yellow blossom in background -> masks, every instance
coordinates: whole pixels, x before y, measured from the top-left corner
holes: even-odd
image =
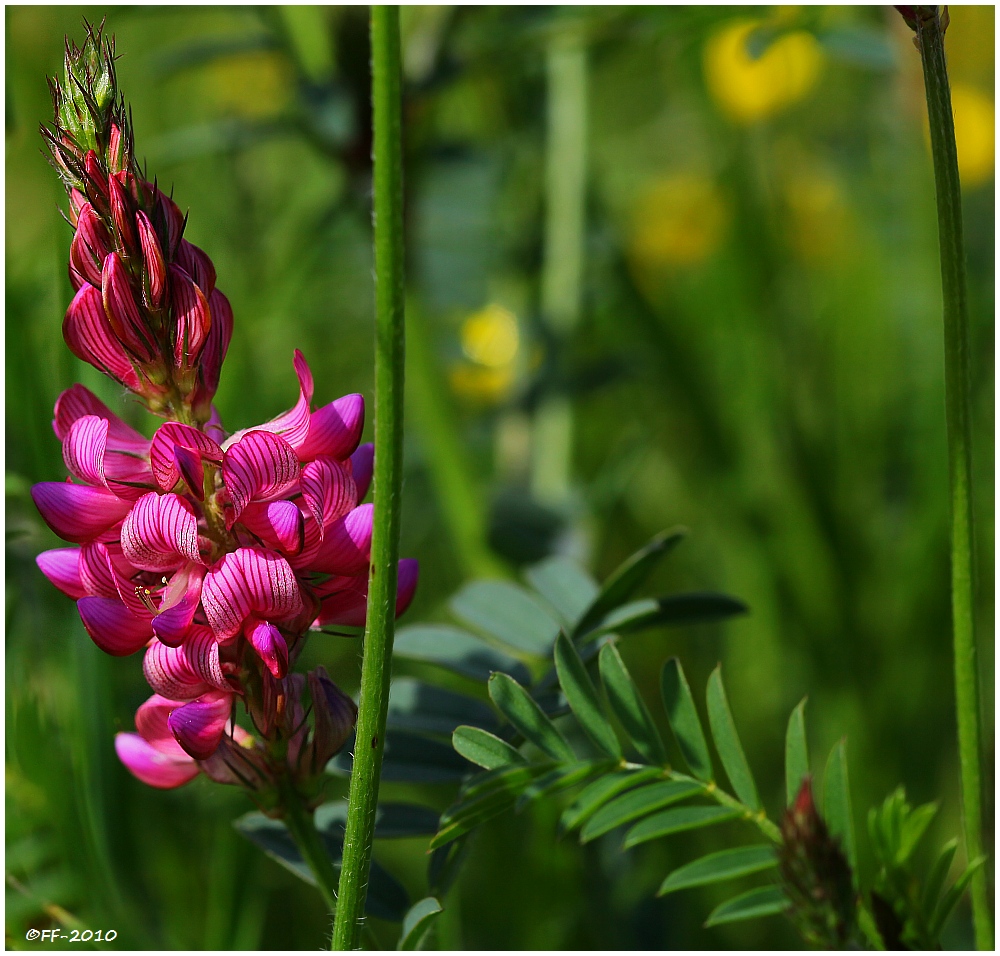
[[[765,118],[802,99],[812,90],[818,78],[823,61],[823,54],[817,39],[806,31],[786,32],[771,43],[759,58],[754,58],[748,49],[747,42],[755,30],[767,24],[762,20],[742,20],[730,24],[708,40],[704,54],[704,67],[709,90],[724,112],[737,123],[750,124]]]
[[[807,166],[788,177],[784,191],[789,217],[789,243],[802,258],[812,262],[820,262],[833,258],[841,247],[847,231],[849,211],[843,187],[838,179],[821,169]]]
[[[239,55],[221,58],[206,68],[203,95],[210,100],[216,112],[254,118],[273,116],[289,104],[294,92],[290,66],[284,58],[272,51],[253,51]]]
[[[520,348],[520,334],[516,315],[494,303],[471,315],[464,321],[460,330],[460,340],[463,353],[469,361],[455,366],[450,371],[451,385],[456,394],[468,400],[492,404],[500,401],[508,395],[514,385],[516,373],[516,362]]]
[[[706,175],[695,172],[678,172],[656,180],[640,194],[633,213],[628,249],[633,266],[642,274],[659,273],[665,268],[694,266],[706,260],[719,246],[725,235],[728,222],[728,208],[714,181]]]
[[[952,99],[960,178],[963,186],[973,188],[989,181],[994,175],[995,162],[994,103],[992,99],[976,88],[967,84],[955,82],[952,86]]]

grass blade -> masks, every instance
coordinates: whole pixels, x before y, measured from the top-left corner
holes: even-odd
[[[694,777],[707,781],[712,779],[712,766],[707,743],[691,692],[679,660],[672,657],[664,666],[661,677],[661,693],[672,731],[686,763]]]
[[[599,666],[603,685],[611,707],[635,748],[646,760],[661,765],[667,764],[667,758],[662,739],[650,714],[616,647],[610,643],[601,648]]]
[[[661,896],[678,890],[705,885],[754,873],[776,865],[777,858],[773,847],[766,845],[757,845],[714,852],[674,871],[665,878],[656,895]]]
[[[641,821],[630,829],[625,837],[624,848],[627,849],[648,841],[676,833],[703,827],[737,818],[741,815],[739,811],[719,806],[688,806],[663,811]]]
[[[561,687],[576,718],[587,735],[600,749],[613,758],[622,759],[622,750],[616,735],[605,715],[595,688],[573,644],[564,633],[560,633],[555,643],[555,663]]]
[[[452,736],[452,742],[455,750],[468,760],[475,764],[488,770],[493,770],[505,766],[526,763],[524,757],[508,743],[481,728],[463,725],[456,728]]]
[[[823,810],[831,834],[840,838],[856,879],[857,862],[855,833],[849,787],[845,737],[832,750],[828,759],[824,775],[824,799]]]
[[[558,762],[576,762],[576,756],[560,732],[523,687],[506,674],[492,674],[488,683],[488,689],[491,699],[510,722],[525,738]]]
[[[718,925],[781,913],[790,907],[790,903],[779,886],[767,886],[753,889],[721,904],[713,910],[704,924],[706,928]]]
[[[792,806],[804,779],[809,773],[809,766],[804,714],[806,697],[791,712],[787,727],[785,750],[786,806]]]
[[[761,806],[755,783],[736,730],[723,685],[720,664],[709,677],[706,697],[709,722],[717,751],[737,797],[752,810],[759,810]]]
[[[593,814],[582,830],[580,838],[580,843],[586,843],[620,826],[704,791],[698,783],[683,781],[663,781],[650,784],[628,792],[616,798]]]

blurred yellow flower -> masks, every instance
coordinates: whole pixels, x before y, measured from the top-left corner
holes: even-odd
[[[702,262],[718,248],[726,230],[728,215],[726,204],[713,179],[698,172],[679,172],[658,179],[642,192],[636,205],[629,244],[629,253],[634,265],[644,272],[658,271],[671,266],[692,266]]]
[[[962,185],[972,188],[987,182],[993,177],[995,165],[994,103],[988,96],[973,86],[957,82],[952,85],[952,99],[959,168]]]
[[[834,255],[845,236],[848,223],[848,207],[841,184],[836,178],[820,169],[805,167],[788,178],[785,188],[785,198],[789,214],[789,242],[802,258],[815,262],[823,261]]]
[[[468,317],[463,323],[460,332],[462,351],[469,361],[455,366],[450,370],[450,382],[455,393],[468,400],[486,403],[498,403],[509,393],[514,384],[516,372],[516,362],[520,346],[520,335],[517,319],[511,312],[495,302]]]
[[[704,52],[704,66],[709,90],[727,115],[738,123],[749,124],[770,116],[805,97],[814,87],[822,65],[823,53],[816,38],[804,31],[795,31],[783,34],[767,47],[760,57],[754,58],[747,48],[747,42],[753,32],[766,23],[762,20],[740,20],[729,25],[709,39]]]

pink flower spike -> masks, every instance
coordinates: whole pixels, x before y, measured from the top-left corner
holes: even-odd
[[[278,435],[265,431],[251,431],[229,446],[223,461],[223,478],[233,504],[233,512],[227,516],[227,527],[231,527],[251,500],[259,500],[279,495],[291,489],[299,479],[299,463],[294,451],[287,441]]]
[[[351,394],[336,400],[312,413],[309,420],[309,428],[306,440],[295,448],[300,460],[307,461],[323,455],[340,460],[348,458],[357,448],[364,426],[364,398],[359,394]]]
[[[288,649],[286,641],[275,626],[268,621],[252,618],[245,627],[245,635],[273,676],[277,679],[281,679],[285,677],[288,667]]]
[[[344,517],[333,522],[326,530],[324,540],[315,555],[309,558],[308,569],[339,575],[354,576],[367,570],[370,553],[372,529],[373,504],[364,504],[354,509]],[[303,557],[296,561],[296,567],[304,567]]]
[[[106,315],[100,290],[88,284],[81,287],[68,308],[63,325],[63,336],[68,346],[75,356],[91,365],[132,391],[139,390],[139,379],[126,353],[116,338]]]
[[[210,307],[205,294],[186,272],[177,265],[170,265],[170,283],[176,326],[173,361],[176,369],[187,369],[195,366],[209,335],[212,319]]]
[[[325,534],[325,526],[349,513],[357,505],[357,491],[354,480],[348,469],[332,458],[324,456],[306,464],[302,469],[301,484],[303,499],[317,523],[321,541]]]
[[[76,603],[85,629],[100,649],[113,656],[127,656],[141,649],[153,635],[149,620],[144,621],[133,615],[118,598],[84,597]]]
[[[43,482],[32,487],[31,494],[36,506],[48,526],[63,539],[75,543],[82,543],[95,539],[116,525],[128,514],[130,503],[121,500],[106,489],[60,482]]]
[[[294,573],[286,560],[276,553],[256,548],[239,548],[235,552],[227,554],[207,572],[202,588],[202,603],[209,623],[220,641],[225,641],[235,636],[252,613],[274,620],[283,620],[293,617],[302,610],[302,599]]]
[[[204,495],[202,458],[221,464],[223,452],[217,443],[205,433],[191,426],[173,422],[169,422],[160,426],[154,436],[149,453],[153,475],[159,487],[165,491],[171,491],[182,478],[199,500]]]
[[[199,565],[189,564],[186,568],[174,574],[165,592],[157,614],[153,617],[152,624],[153,631],[161,642],[170,646],[177,646],[185,642],[199,604],[205,568]]]
[[[122,525],[121,538],[123,554],[135,567],[151,571],[165,571],[174,569],[184,560],[203,564],[198,548],[197,519],[188,503],[176,494],[159,494],[152,492],[145,495],[137,501]]]
[[[63,442],[68,435],[71,427],[80,418],[91,415],[107,420],[109,425],[107,448],[112,452],[127,454],[140,458],[149,454],[150,442],[123,421],[89,390],[80,384],[75,384],[60,395],[56,402],[53,424],[53,428],[58,439]]]
[[[112,240],[100,217],[89,202],[80,209],[76,232],[70,247],[70,265],[84,280],[100,289],[104,261],[113,249]]]
[[[105,313],[113,333],[125,350],[142,363],[149,363],[158,357],[158,346],[154,337],[144,321],[135,300],[125,268],[117,253],[112,252],[105,260],[102,277],[101,290]]]
[[[80,548],[63,548],[46,551],[37,555],[36,564],[49,581],[65,594],[75,600],[87,595],[87,591],[80,576]]]
[[[144,303],[148,309],[155,311],[161,307],[167,280],[167,270],[160,244],[152,223],[143,211],[139,211],[136,218],[139,239],[143,257],[143,291]]]
[[[169,756],[154,748],[139,735],[132,733],[118,733],[115,737],[115,750],[120,760],[135,777],[145,784],[160,789],[172,789],[186,784],[199,774],[200,770],[196,762],[185,754],[182,758]]]
[[[181,705],[170,713],[167,720],[170,731],[186,753],[198,760],[207,760],[215,751],[223,735],[231,713],[233,695],[224,691],[210,691],[192,702]]]
[[[359,446],[350,459],[353,476],[357,490],[357,501],[361,503],[367,494],[372,480],[374,461],[374,443],[366,443]]]
[[[215,289],[216,275],[214,266],[210,258],[204,251],[186,240],[181,240],[176,259],[177,263],[194,282],[206,297],[210,296]]]

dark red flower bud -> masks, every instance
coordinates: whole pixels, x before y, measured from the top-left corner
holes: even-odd
[[[199,367],[199,381],[192,398],[192,407],[206,412],[218,387],[221,370],[232,336],[234,323],[232,310],[227,298],[216,288],[209,298],[211,314],[211,328],[201,356]]]
[[[97,287],[101,287],[104,260],[112,252],[112,240],[100,217],[89,202],[84,204],[79,211],[76,232],[70,248],[70,263],[73,270],[88,282]]]
[[[96,154],[93,150],[89,150],[84,157],[85,189],[87,198],[102,215],[110,212],[107,178],[101,168]]]
[[[199,248],[186,240],[182,240],[179,247],[176,261],[191,277],[206,296],[210,296],[215,287],[216,279],[216,272],[210,258]]]
[[[177,369],[186,369],[194,367],[208,339],[212,322],[212,315],[207,298],[185,270],[177,265],[170,265],[171,294],[173,305],[175,325],[174,364]]]
[[[178,206],[165,194],[157,189],[152,219],[167,260],[172,261],[176,258],[184,227],[185,219]]]
[[[88,283],[84,283],[67,310],[63,326],[63,334],[66,342],[73,354],[131,390],[138,391],[140,386],[138,377],[128,357],[111,330],[98,289]]]
[[[341,691],[321,666],[307,674],[312,699],[314,724],[312,746],[312,773],[320,773],[329,760],[344,746],[354,728],[357,717],[357,708],[353,700]]]
[[[137,246],[137,240],[135,228],[135,216],[134,201],[122,185],[121,178],[126,174],[122,173],[111,177],[108,181],[108,187],[111,215],[120,243],[120,248],[124,250],[127,257],[131,258]]]
[[[112,174],[120,172],[128,168],[129,163],[127,138],[123,134],[121,128],[115,123],[111,123],[108,151],[108,162],[109,170]]]
[[[159,355],[155,338],[145,322],[136,302],[124,267],[117,253],[112,252],[105,260],[101,283],[102,295],[105,312],[113,332],[126,351],[143,363],[150,363]]]
[[[143,259],[142,279],[143,283],[143,296],[146,307],[154,311],[160,308],[167,280],[166,268],[160,244],[152,224],[146,214],[140,211],[137,215],[136,222]]]
[[[69,197],[70,210],[69,215],[70,222],[74,227],[77,225],[79,213],[82,208],[87,202],[86,197],[78,190],[74,188],[70,190]]]

